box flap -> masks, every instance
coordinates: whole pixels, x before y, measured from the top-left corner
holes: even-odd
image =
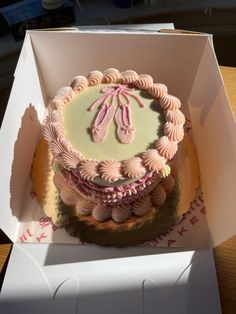
[[[236,233],[236,228],[235,223],[236,215],[235,211],[236,197],[235,189],[236,183],[236,166],[235,162],[236,158],[236,143],[235,139],[236,133],[236,126],[232,112],[228,101],[223,82],[218,65],[210,40],[206,45],[193,87],[189,102],[189,106],[192,119],[194,136],[200,163],[202,187],[206,204],[208,225],[210,231],[215,245],[219,244]]]
[[[184,103],[189,97],[193,81],[204,46],[207,39],[206,35],[164,34],[159,33],[151,34],[144,33],[140,34],[131,33],[96,33],[68,32],[64,33],[60,32],[49,32],[31,31],[30,35],[35,53],[48,96],[52,98],[56,91],[59,87],[67,85],[70,80],[79,73],[85,75],[95,69],[103,70],[112,66],[117,68],[121,71],[131,68],[137,71],[137,73],[149,73],[157,81],[165,83],[168,87],[170,92],[180,97]],[[179,78],[184,76],[187,79],[184,85]],[[177,50],[176,58],[173,58],[172,49]],[[158,36],[158,40],[153,40],[154,36]],[[64,44],[61,50],[61,44],[62,40]],[[161,60],[166,59],[165,65]],[[183,68],[182,64],[189,64]],[[150,62],[146,62],[147,58]]]
[[[1,306],[9,313],[23,312],[46,313],[95,313],[100,312],[105,314],[110,313],[160,313],[164,314],[171,313],[184,314],[207,313],[220,313],[220,307],[214,262],[211,251],[190,251],[174,253],[163,253],[130,257],[136,253],[127,249],[101,248],[93,246],[85,248],[68,245],[54,245],[52,251],[50,245],[43,245],[16,244],[13,248],[1,294]],[[138,247],[136,254],[140,254]]]
[[[45,108],[41,92],[37,68],[29,37],[28,35],[25,40],[18,64],[13,86],[1,128],[0,137],[1,163],[0,162],[1,184],[0,188],[1,206],[0,210],[1,214],[0,227],[7,235],[10,239],[14,241],[16,236],[21,209],[23,205],[26,184],[29,176],[32,158],[34,153],[35,146],[37,141],[35,140],[38,136],[41,128],[39,122],[42,118]]]

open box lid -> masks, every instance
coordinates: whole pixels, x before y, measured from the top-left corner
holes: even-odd
[[[158,309],[163,314],[172,312],[179,313],[220,313],[220,308],[213,257],[211,251],[172,252],[155,248],[131,248],[125,249],[101,248],[93,246],[55,245],[18,243],[14,245],[2,291],[2,306],[10,313],[16,309],[25,309],[25,305],[36,313],[50,308],[52,313],[78,313],[91,313],[100,310],[106,313],[125,311],[129,313],[156,313]],[[4,179],[1,186],[2,198],[1,227],[12,240],[16,241],[19,224],[16,213],[24,207],[24,192],[30,170],[31,162],[40,129],[38,121],[42,121],[48,97],[52,97],[58,87],[62,86],[79,72],[73,62],[78,59],[75,51],[69,50],[76,40],[77,48],[85,55],[87,46],[90,58],[100,58],[103,68],[109,67],[111,60],[102,59],[102,52],[98,53],[90,47],[94,45],[107,44],[111,52],[118,47],[117,40],[123,41],[123,34],[90,34],[31,31],[27,35],[16,71],[14,84],[0,135],[0,148],[4,147],[0,169]],[[162,82],[166,82],[174,94],[179,87],[184,102],[188,102],[193,82],[201,84],[201,75],[208,75],[208,65],[204,63],[206,74],[197,71],[207,47],[210,56],[214,56],[209,37],[205,35],[196,35],[197,40],[192,41],[194,35],[160,34],[158,44],[151,33],[140,40],[134,33],[130,44],[130,37],[126,37],[125,52],[132,48],[134,43],[143,48],[143,44],[148,41],[152,48],[151,53],[152,60],[158,57],[166,57],[171,62],[173,48],[177,43],[178,59],[181,63],[168,62],[168,68],[172,69],[173,77],[168,77],[166,67],[162,67],[160,62],[158,72]],[[21,152],[17,169],[11,169],[15,151],[13,150],[22,122],[20,118],[24,116],[28,132],[23,129],[24,152],[21,147],[14,147]],[[132,59],[121,57],[124,70],[132,60],[141,74],[146,67],[140,60],[140,55],[136,55]],[[60,64],[66,54],[69,60],[68,66],[65,70],[65,76],[61,76],[60,67],[52,68],[53,60]],[[89,64],[79,59],[79,67],[85,75]],[[184,74],[187,82],[176,87],[175,83]],[[216,61],[209,65],[216,67],[216,76],[223,87]],[[57,49],[65,39],[66,53]],[[151,65],[148,72],[155,78],[155,70]],[[111,56],[114,65],[120,68],[115,56]],[[13,170],[18,172],[12,181],[11,176]],[[142,53],[149,57],[149,51],[145,48]],[[224,95],[223,100],[224,106],[229,106]],[[165,44],[169,45],[168,54],[164,49]],[[215,90],[210,88],[208,93],[213,95]],[[187,65],[186,69],[181,67],[184,61]],[[16,217],[12,212],[12,206],[14,206]],[[93,70],[96,60],[90,66]],[[15,198],[11,199],[13,191]],[[219,241],[224,240],[224,234]],[[103,269],[108,270],[105,275]],[[109,293],[109,302],[106,300]],[[48,44],[53,40],[53,45]],[[197,118],[194,123],[199,123]],[[27,115],[23,115],[27,109]],[[23,270],[27,269],[27,275]]]
[[[212,245],[219,243],[235,233],[234,218],[234,206],[236,198],[233,188],[235,182],[234,171],[236,167],[233,163],[236,149],[235,132],[235,124],[226,95],[211,41],[211,37],[206,34],[158,33],[141,32],[137,33],[116,33],[115,31],[98,33],[71,31],[29,31],[26,37],[15,74],[15,78],[9,102],[1,129],[0,142],[2,162],[0,168],[3,180],[1,182],[1,196],[2,202],[0,227],[15,242],[17,238],[19,225],[18,216],[24,205],[24,193],[36,144],[40,131],[40,123],[43,117],[48,98],[52,97],[60,86],[67,85],[72,77],[79,73],[85,74],[97,67],[98,62],[101,69],[108,68],[111,64],[121,70],[132,68],[139,73],[148,72],[154,79],[165,83],[173,94],[180,96],[186,114],[192,114],[193,128],[200,164],[204,195],[207,206],[207,219]],[[220,131],[221,139],[227,138],[229,145],[224,140],[213,142],[207,134],[211,134],[213,138],[217,123],[215,118],[220,118],[222,125],[228,125]],[[195,108],[199,98],[203,106],[202,114],[208,113],[206,121],[202,129],[202,115]],[[223,215],[226,227],[224,231],[218,226]],[[222,184],[213,185],[216,174],[225,180],[219,180]],[[217,151],[216,163],[210,162]],[[17,163],[12,163],[17,151],[18,155]],[[223,209],[222,204],[227,204],[227,208]],[[218,167],[222,163],[227,168]],[[21,141],[16,141],[20,134]],[[212,142],[209,146],[207,141]],[[61,44],[63,40],[63,50]]]
[[[159,254],[155,254],[157,249],[148,247],[146,253],[139,248],[123,249],[121,254],[120,249],[110,248],[103,248],[94,246],[80,247],[72,245],[22,244],[15,244],[12,252],[0,298],[0,308],[6,313],[43,313],[79,313],[83,314],[102,313],[119,313],[152,314],[159,312],[163,314],[172,313],[183,314],[212,313],[216,314],[221,313],[214,262],[212,251],[205,251],[167,252],[167,250],[159,250]]]

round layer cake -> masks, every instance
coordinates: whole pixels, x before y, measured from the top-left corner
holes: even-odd
[[[185,117],[180,110],[181,104],[178,98],[169,94],[166,85],[159,83],[154,83],[152,77],[147,74],[138,75],[135,71],[130,70],[120,73],[117,69],[110,68],[103,72],[97,71],[91,71],[86,77],[79,75],[71,81],[70,86],[61,88],[49,105],[44,125],[44,136],[48,143],[53,157],[52,166],[55,172],[54,183],[59,191],[62,202],[71,208],[63,211],[64,216],[68,212],[68,216],[73,217],[69,224],[75,224],[77,220],[90,228],[109,230],[114,233],[126,229],[136,229],[155,218],[159,215],[160,209],[168,200],[168,193],[173,198],[177,199],[176,165],[175,158],[178,148],[178,143],[183,140]],[[176,205],[176,201],[171,202]]]

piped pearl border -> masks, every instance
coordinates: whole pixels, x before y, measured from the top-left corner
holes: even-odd
[[[150,75],[144,74],[139,75],[131,69],[121,73],[116,69],[110,68],[103,72],[95,71],[90,72],[87,77],[81,76],[77,76],[71,81],[70,86],[61,88],[53,99],[49,104],[47,116],[44,123],[44,136],[49,143],[53,156],[60,160],[63,167],[68,170],[77,169],[79,173],[83,167],[83,179],[93,182],[95,178],[99,178],[109,183],[128,178],[139,178],[141,175],[137,169],[127,169],[128,161],[135,157],[119,162],[109,160],[100,162],[95,160],[87,159],[79,151],[75,150],[65,137],[63,122],[63,108],[77,95],[89,86],[92,86],[104,83],[130,84],[142,90],[146,90],[154,99],[158,99],[163,110],[167,121],[164,126],[165,134],[157,140],[155,149],[145,151],[140,158],[140,163],[143,176],[143,169],[147,172],[155,172],[161,175],[163,169],[176,153],[178,148],[178,143],[183,139],[183,128],[185,121],[184,115],[179,109],[181,106],[180,100],[174,96],[168,94],[167,87],[163,84],[156,84]],[[103,163],[108,163],[115,166],[115,171],[111,171],[111,176],[104,175]]]

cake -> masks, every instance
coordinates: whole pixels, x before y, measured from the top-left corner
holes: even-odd
[[[52,156],[52,167],[54,171],[53,181],[60,196],[60,212],[64,226],[71,234],[78,236],[86,241],[109,245],[123,245],[143,241],[154,235],[157,230],[166,231],[168,227],[179,219],[176,214],[176,208],[179,197],[176,162],[175,157],[178,150],[178,143],[183,140],[185,118],[180,109],[181,103],[177,97],[169,94],[166,86],[161,83],[155,83],[149,74],[138,74],[132,70],[120,72],[116,69],[110,68],[102,72],[93,70],[86,76],[79,75],[73,78],[69,86],[61,88],[50,102],[44,123],[43,132]]]

